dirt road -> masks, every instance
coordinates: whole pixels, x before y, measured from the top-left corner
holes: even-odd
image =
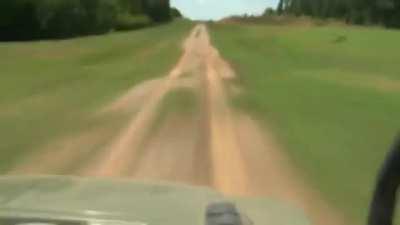
[[[321,199],[317,192],[309,188],[284,155],[270,133],[260,128],[255,120],[246,114],[230,107],[229,96],[234,95],[229,90],[234,90],[232,82],[236,75],[230,66],[212,45],[205,25],[197,25],[183,45],[183,54],[178,63],[167,76],[159,79],[145,82],[133,88],[96,114],[127,114],[131,117],[122,129],[112,129],[102,128],[52,143],[43,150],[41,154],[29,157],[10,173],[61,173],[78,161],[82,165],[74,170],[76,175],[93,176],[128,177],[144,180],[163,180],[212,187],[228,195],[241,196],[265,196],[285,200],[305,210],[317,224],[342,224],[340,217]],[[199,101],[198,113],[190,114],[177,112],[169,113],[161,122],[157,120],[164,100],[168,94],[177,89],[184,89],[192,91]],[[82,146],[90,146],[83,150]]]

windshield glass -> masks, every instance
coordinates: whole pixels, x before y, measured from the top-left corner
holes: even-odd
[[[364,224],[367,219],[370,225],[386,225],[395,221],[396,190],[400,182],[400,144],[393,144],[400,125],[397,117],[400,110],[400,31],[400,4],[394,0],[217,0],[0,0],[0,225],[192,225],[307,224],[328,225]]]

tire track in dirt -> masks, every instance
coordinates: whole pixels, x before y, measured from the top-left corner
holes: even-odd
[[[101,155],[98,159],[94,160],[94,163],[84,170],[83,174],[94,176],[126,176],[130,172],[125,170],[130,167],[130,164],[133,157],[149,132],[149,130],[156,116],[161,102],[166,95],[179,81],[178,79],[197,65],[198,55],[197,48],[195,43],[199,28],[196,27],[192,32],[184,44],[184,52],[177,65],[171,71],[166,78],[159,80],[159,83],[153,89],[147,99],[145,104],[142,105],[140,110],[134,115],[128,124],[127,128],[122,131],[119,136]],[[134,88],[131,92],[136,90]]]
[[[211,153],[211,161],[213,170],[212,185],[219,190],[228,195],[244,195],[249,193],[249,185],[247,173],[247,169],[241,155],[241,150],[238,145],[234,127],[234,121],[230,107],[228,105],[226,94],[223,85],[222,77],[225,73],[218,73],[218,70],[229,71],[223,67],[224,63],[221,64],[221,59],[217,51],[212,47],[205,27],[203,27],[203,36],[206,64],[206,75],[204,79],[205,83],[207,105],[205,106],[209,119],[209,150]]]
[[[198,138],[200,137],[198,128],[199,124],[196,117],[179,113],[174,113],[166,116],[168,117],[161,123],[160,128],[153,133],[142,147],[135,161],[134,169],[132,171],[132,178],[144,180],[160,180],[200,185],[208,185],[208,178],[202,179],[194,175],[196,169],[195,166],[198,159],[196,154],[198,149]]]

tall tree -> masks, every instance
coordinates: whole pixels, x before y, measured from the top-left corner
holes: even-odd
[[[278,15],[282,15],[282,14],[284,10],[284,5],[283,0],[280,0],[278,5],[277,10]]]
[[[360,24],[366,24],[377,23],[392,27],[400,27],[400,0],[280,0],[278,7],[278,11],[281,10],[285,13],[292,14],[297,16],[306,15],[318,18],[337,18],[345,20],[351,23]]]
[[[157,22],[161,22],[170,20],[171,19],[170,8],[170,4],[169,0],[143,0],[143,3],[145,10],[150,17]]]

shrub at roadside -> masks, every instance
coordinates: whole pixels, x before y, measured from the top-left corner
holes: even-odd
[[[127,13],[125,14],[121,14],[117,16],[115,27],[116,30],[129,30],[141,28],[145,27],[152,23],[151,19],[146,15],[132,15]]]
[[[65,38],[83,35],[105,33],[115,29],[119,30],[136,29],[150,24],[153,22],[161,22],[170,20],[170,11],[169,0],[0,0],[0,40],[26,40],[46,38]]]

